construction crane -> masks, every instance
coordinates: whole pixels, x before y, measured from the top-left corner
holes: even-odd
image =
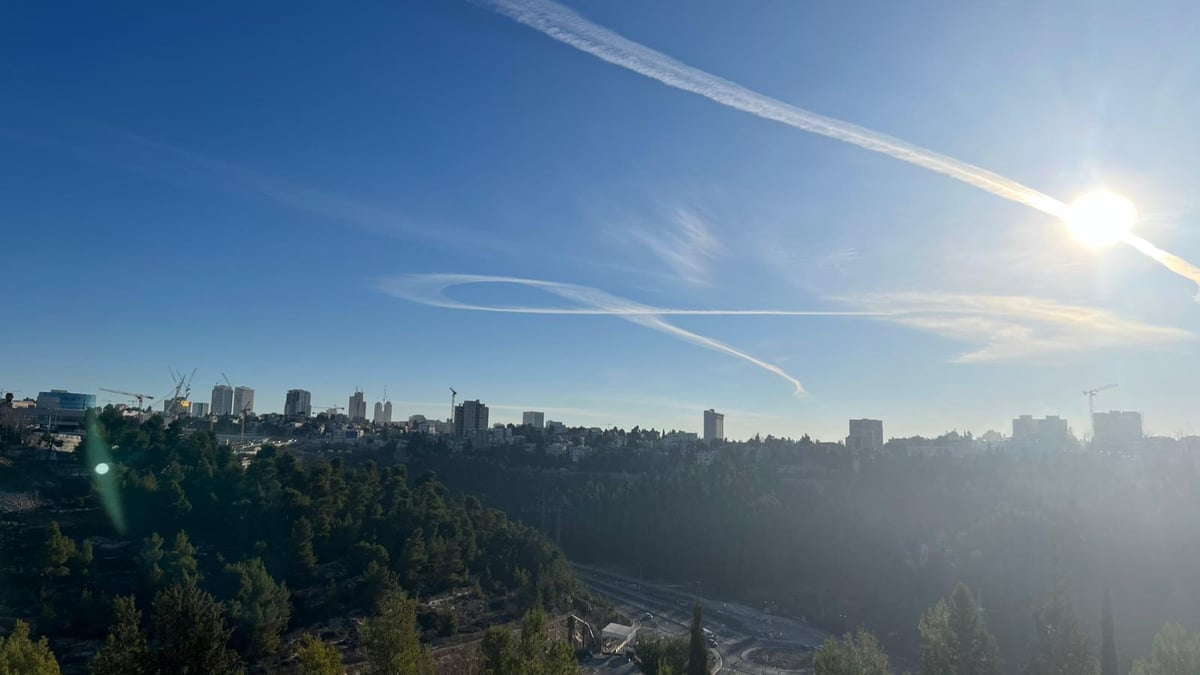
[[[1120,386],[1114,382],[1097,388],[1086,390],[1082,392],[1088,399],[1089,411],[1089,422],[1091,426],[1091,431],[1093,442],[1095,434],[1094,400],[1096,395],[1100,392]]]
[[[129,397],[136,400],[139,409],[144,409],[144,400],[153,400],[156,396],[145,394],[118,390],[107,388],[100,388],[101,391],[117,394]]]
[[[179,414],[179,407],[190,413],[190,401],[191,383],[196,371],[195,367],[190,375],[185,378],[181,372],[177,373],[172,369],[168,368],[174,383],[173,394],[170,398],[168,409],[164,411],[167,414]]]
[[[234,388],[226,374],[223,372],[221,372],[221,375],[224,380],[226,384],[231,390]]]
[[[332,414],[337,414],[337,411],[345,410],[345,406],[313,406],[311,407],[323,410],[328,414],[332,412]]]
[[[449,387],[452,395],[451,401],[450,418],[451,422],[453,422],[455,413],[455,404],[456,400],[457,392],[453,387]]]

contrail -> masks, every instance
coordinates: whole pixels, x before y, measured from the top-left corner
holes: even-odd
[[[683,63],[594,23],[577,13],[550,0],[477,0],[481,5],[579,50],[672,87],[700,95],[724,105],[810,132],[859,146],[948,176],[981,189],[1059,217],[1064,217],[1070,208],[1061,201],[990,171],[869,129],[802,109]]]
[[[597,24],[551,0],[475,0],[478,4],[586,53],[672,87],[700,95],[723,105],[803,130],[822,135],[892,157],[942,174],[978,188],[1060,218],[1067,216],[1072,208],[1062,201],[988,170],[854,124],[802,109],[681,62]],[[1179,257],[1159,249],[1143,239],[1129,235],[1123,241],[1161,264],[1171,271],[1200,285],[1200,269]]]
[[[697,345],[742,359],[785,380],[793,386],[798,397],[806,392],[800,381],[776,365],[760,359],[717,340],[683,329],[664,320],[663,315],[732,316],[890,316],[888,312],[849,312],[762,310],[695,310],[658,308],[645,305],[586,286],[525,278],[466,274],[430,274],[398,276],[378,281],[377,287],[388,294],[425,305],[454,309],[529,314],[603,315],[616,316],[651,329],[668,334]],[[447,288],[471,283],[512,283],[540,289],[581,306],[562,308],[520,306],[500,307],[462,303],[443,294]]]

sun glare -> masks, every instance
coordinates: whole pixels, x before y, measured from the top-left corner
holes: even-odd
[[[1074,238],[1088,246],[1096,248],[1104,247],[1120,241],[1131,229],[1135,222],[1137,216],[1135,208],[1129,200],[1113,192],[1098,190],[1085,195],[1073,203],[1066,218],[1066,222]]]

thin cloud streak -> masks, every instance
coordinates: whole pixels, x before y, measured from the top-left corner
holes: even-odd
[[[572,284],[511,277],[459,274],[401,275],[379,281],[376,285],[379,290],[399,298],[426,305],[450,309],[548,315],[600,315],[615,316],[711,350],[727,354],[750,363],[783,379],[793,386],[797,397],[807,392],[798,380],[778,366],[760,359],[717,340],[683,329],[664,320],[663,315],[746,316],[862,316],[864,312],[784,311],[770,310],[694,310],[654,308],[594,288]],[[537,288],[582,306],[565,308],[519,306],[497,307],[459,302],[445,296],[444,291],[454,285],[508,283]]]
[[[993,172],[896,138],[847,122],[802,109],[681,62],[592,22],[581,15],[550,0],[476,0],[480,5],[590,55],[675,88],[702,96],[721,104],[763,118],[861,147],[944,175],[980,189],[1060,218],[1066,218],[1072,208],[1060,200]],[[1161,250],[1143,239],[1131,235],[1123,239],[1125,243],[1200,287],[1200,269],[1179,257]]]
[[[894,322],[954,340],[980,345],[952,359],[956,363],[978,363],[1018,360],[1090,349],[1171,344],[1193,339],[1195,335],[1183,329],[1148,324],[1123,318],[1107,310],[1061,303],[1037,297],[920,292],[891,292],[843,296],[842,301],[866,310],[887,308],[896,313],[881,320]]]

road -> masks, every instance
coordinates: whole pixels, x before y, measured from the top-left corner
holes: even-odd
[[[797,648],[818,646],[828,637],[828,633],[794,620],[770,615],[750,607],[717,599],[701,597],[678,587],[648,583],[592,566],[575,564],[579,576],[592,590],[632,617],[639,617],[648,612],[654,617],[647,622],[639,622],[639,635],[658,634],[682,636],[689,633],[693,604],[699,602],[703,608],[706,627],[718,636],[718,647],[713,651],[718,661],[714,672],[771,675],[795,674],[803,671],[785,671],[756,664],[744,657],[755,648],[775,646]],[[609,659],[602,663],[589,663],[584,672],[597,673],[637,673],[637,669],[630,664]]]

